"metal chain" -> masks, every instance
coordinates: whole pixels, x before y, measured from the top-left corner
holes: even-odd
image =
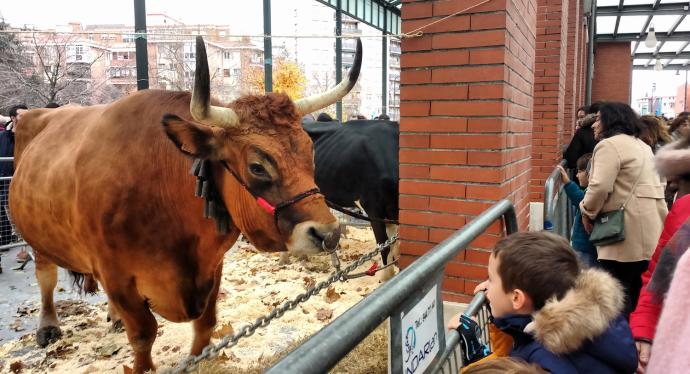
[[[333,251],[333,264],[337,270],[329,276],[327,280],[319,282],[318,284],[291,300],[285,301],[281,306],[274,309],[267,314],[256,319],[254,323],[243,327],[240,331],[231,336],[230,334],[224,336],[219,343],[215,345],[211,343],[202,350],[202,353],[196,356],[189,356],[180,362],[175,368],[163,370],[162,373],[167,374],[190,373],[197,369],[200,362],[206,359],[212,359],[218,356],[221,350],[235,346],[241,338],[251,336],[259,328],[267,327],[273,319],[282,317],[286,312],[295,308],[299,305],[329,286],[338,281],[347,281],[346,275],[365,263],[381,252],[385,248],[389,247],[398,240],[398,235],[394,235],[393,237],[383,243],[377,245],[376,249],[360,258],[345,268],[340,271],[339,260]]]

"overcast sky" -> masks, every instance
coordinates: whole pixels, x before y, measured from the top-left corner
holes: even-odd
[[[83,0],[63,0],[59,1],[43,0],[4,0],[0,6],[0,11],[7,22],[14,26],[20,26],[26,24],[31,24],[42,27],[66,24],[71,21],[77,21],[87,24],[134,24],[133,0],[115,0],[105,1]],[[262,26],[262,1],[256,0],[196,0],[190,1],[146,0],[146,13],[165,13],[186,23],[198,23],[227,24],[232,26],[240,32],[247,32],[247,30],[259,30]]]
[[[32,24],[38,28],[66,24],[71,21],[77,21],[86,24],[104,24],[108,23],[134,25],[133,0],[123,0],[98,1],[90,0],[63,0],[59,1],[43,0],[3,0],[0,10],[6,21],[14,26],[21,26],[25,24]],[[165,0],[146,0],[146,13],[165,13],[186,23],[204,23],[230,25],[234,34],[258,34],[262,32],[262,0],[199,0],[187,1]],[[656,83],[655,96],[675,95],[677,85],[685,83],[685,75],[676,76],[675,72],[633,71],[632,99],[641,97],[646,93],[651,94],[652,83]],[[281,4],[291,3],[313,4],[315,0],[273,0],[273,30],[280,29],[280,23],[290,21],[281,16]],[[597,77],[597,79],[606,79],[606,77]]]
[[[656,83],[656,89],[654,92],[654,96],[675,96],[677,91],[677,87],[684,84],[686,76],[684,71],[680,71],[678,76],[675,71],[659,71],[659,72],[651,70],[633,70],[633,82],[632,97],[637,98],[644,97],[646,93],[651,96],[653,83]]]

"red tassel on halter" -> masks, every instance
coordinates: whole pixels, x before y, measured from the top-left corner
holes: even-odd
[[[273,206],[264,199],[261,197],[257,197],[256,200],[260,207],[266,211],[266,212],[272,216],[276,215],[275,214],[275,207]]]

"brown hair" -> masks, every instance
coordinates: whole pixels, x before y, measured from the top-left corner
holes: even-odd
[[[492,254],[500,261],[497,271],[501,279],[504,291],[509,292],[516,289],[524,291],[530,298],[536,311],[541,309],[549,299],[555,297],[559,299],[563,297],[568,290],[573,287],[580,270],[580,266],[576,255],[566,239],[560,236],[546,232],[523,232],[510,235],[497,242]]]
[[[664,124],[661,119],[655,116],[649,115],[645,115],[640,117],[645,126],[645,127],[640,137],[647,144],[654,149],[657,143],[662,142],[664,145],[672,140],[666,129]]]
[[[589,172],[588,164],[592,157],[592,153],[588,153],[579,157],[576,162],[577,170],[579,171],[584,170],[588,172]]]
[[[548,373],[540,367],[534,364],[530,364],[518,359],[507,357],[498,357],[496,358],[484,360],[463,370],[461,374],[537,374]]]
[[[690,113],[686,112],[682,112],[672,121],[669,127],[669,132],[673,133],[674,132],[685,123],[690,120]]]

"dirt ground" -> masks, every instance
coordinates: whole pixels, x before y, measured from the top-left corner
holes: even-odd
[[[67,292],[70,297],[56,302],[62,325],[63,339],[43,349],[35,345],[34,327],[17,332],[21,336],[0,341],[0,372],[12,371],[25,373],[64,372],[77,373],[121,373],[132,364],[131,350],[124,333],[109,333],[110,324],[106,320],[107,305],[104,301],[85,300]],[[238,329],[306,290],[310,286],[328,277],[333,270],[328,256],[314,256],[305,261],[293,258],[290,265],[279,265],[279,255],[258,253],[251,245],[241,243],[234,246],[226,255],[218,307],[217,338]],[[333,288],[322,292],[250,337],[242,339],[234,348],[224,350],[219,359],[202,367],[201,372],[259,372],[370,293],[380,284],[378,277],[363,277],[342,283],[336,283]],[[159,369],[174,366],[187,355],[192,341],[192,328],[190,323],[172,323],[159,318],[158,336],[153,347],[153,358]],[[339,373],[383,373],[387,371],[385,323],[359,348],[364,354],[352,353],[353,358],[344,360],[332,371]],[[342,240],[341,260],[344,266],[374,248],[375,244],[371,230],[350,227],[348,238]],[[16,308],[8,326],[3,322],[2,329],[13,329],[12,324],[35,326],[39,301],[35,294],[31,299],[7,308]],[[357,271],[367,270],[371,263],[367,263]],[[30,287],[36,287],[35,280],[31,280]]]

